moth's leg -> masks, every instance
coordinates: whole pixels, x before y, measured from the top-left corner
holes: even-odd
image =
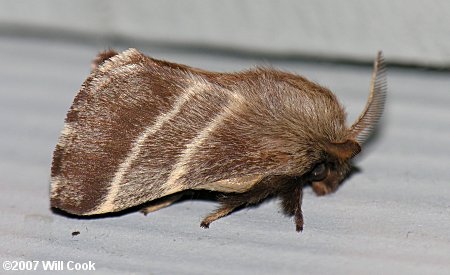
[[[207,216],[201,223],[201,227],[205,228],[209,228],[210,223],[225,216],[229,214],[237,208],[245,205],[252,204],[255,200],[259,201],[267,196],[267,195],[262,196],[263,194],[253,191],[249,191],[241,194],[236,194],[228,195],[220,199],[221,207]],[[260,195],[258,198],[254,197]]]
[[[229,214],[237,208],[243,206],[245,206],[259,203],[260,201],[264,199],[271,194],[275,192],[274,187],[278,188],[278,184],[281,179],[275,178],[264,178],[260,183],[256,184],[254,188],[244,193],[227,195],[220,199],[221,207],[207,216],[201,223],[201,227],[208,228],[210,224],[214,221],[223,217]]]
[[[304,221],[301,207],[302,203],[303,193],[303,188],[301,187],[302,188],[297,188],[295,193],[297,204],[295,210],[294,219],[295,217],[296,230],[297,232],[301,232],[303,229]]]
[[[245,205],[254,204],[250,200],[247,193],[228,196],[224,199],[221,199],[221,207],[207,216],[201,223],[201,227],[205,228],[209,228],[210,223],[225,216],[229,214],[237,208]],[[267,196],[267,195],[257,198],[255,197],[251,198],[257,200],[258,202]],[[254,194],[257,195],[259,194]]]
[[[220,208],[213,212],[203,219],[203,220],[200,225],[201,227],[205,228],[209,228],[209,226],[212,222],[225,216],[232,212],[235,209],[241,205],[235,206],[236,205],[231,205],[223,204]]]
[[[304,221],[301,207],[302,203],[303,193],[303,185],[298,183],[290,189],[285,190],[285,191],[279,194],[282,200],[282,204],[285,214],[292,216],[293,214],[296,227],[296,231],[301,232],[303,229]]]
[[[182,193],[178,193],[176,194],[170,195],[166,197],[157,200],[157,201],[149,203],[151,204],[147,206],[140,210],[140,212],[144,213],[144,215],[146,215],[151,212],[153,212],[168,206],[170,205],[181,198],[184,194]]]

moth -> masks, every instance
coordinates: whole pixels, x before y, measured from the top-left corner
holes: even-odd
[[[351,170],[351,160],[358,153],[381,117],[387,92],[385,67],[381,51],[375,60],[369,96],[365,109],[351,127],[346,126],[346,114],[334,94],[329,90],[299,75],[262,67],[235,73],[213,72],[151,58],[133,48],[121,53],[110,50],[99,54],[93,62],[92,71],[83,84],[67,114],[64,128],[54,151],[51,172],[51,207],[76,215],[95,215],[121,211],[128,208],[142,205],[144,214],[169,205],[180,198],[186,190],[206,190],[219,192],[220,207],[201,221],[201,227],[208,228],[211,222],[227,215],[237,208],[254,205],[271,196],[279,197],[285,214],[294,217],[297,232],[303,230],[302,197],[304,185],[311,185],[316,195],[324,195],[335,191]]]

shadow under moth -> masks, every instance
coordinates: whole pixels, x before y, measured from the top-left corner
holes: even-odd
[[[185,190],[208,190],[223,193],[218,199],[221,206],[202,221],[201,226],[206,228],[214,221],[227,215],[237,208],[256,204],[269,196],[279,196],[284,213],[294,217],[297,232],[303,230],[302,200],[303,186],[310,183],[316,195],[324,195],[336,190],[351,169],[351,159],[360,152],[362,145],[376,125],[383,111],[387,91],[384,62],[380,51],[375,61],[369,96],[365,109],[351,127],[345,125],[346,114],[333,93],[301,76],[268,68],[260,68],[234,73],[217,73],[150,58],[133,49],[120,53],[111,50],[99,54],[94,61],[91,73],[82,86],[67,114],[64,127],[54,152],[51,173],[51,206],[76,215],[94,215],[115,212],[156,200],[159,202],[141,210],[145,213],[157,210],[178,200]]]

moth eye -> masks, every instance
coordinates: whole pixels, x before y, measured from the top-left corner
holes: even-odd
[[[328,174],[328,167],[324,164],[326,163],[322,163],[317,165],[316,165],[310,174],[310,179],[313,181],[320,181],[324,179]]]

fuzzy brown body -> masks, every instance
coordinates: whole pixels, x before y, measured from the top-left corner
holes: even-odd
[[[289,215],[301,210],[301,186],[307,182],[307,175],[318,163],[333,162],[336,169],[330,169],[327,175],[335,174],[326,184],[317,182],[317,192],[327,193],[334,190],[350,169],[348,160],[360,151],[359,144],[353,140],[345,123],[345,114],[334,95],[327,89],[296,75],[264,68],[229,74],[214,73],[149,58],[134,49],[118,54],[111,52],[100,55],[91,74],[84,83],[67,115],[65,127],[55,150],[52,168],[51,205],[70,213],[80,215],[92,215],[118,211],[189,189],[203,189],[228,193],[216,218],[226,215],[235,208],[248,203],[256,203],[270,194],[280,194],[285,210]],[[209,222],[205,219],[203,226],[208,226],[214,217]]]

